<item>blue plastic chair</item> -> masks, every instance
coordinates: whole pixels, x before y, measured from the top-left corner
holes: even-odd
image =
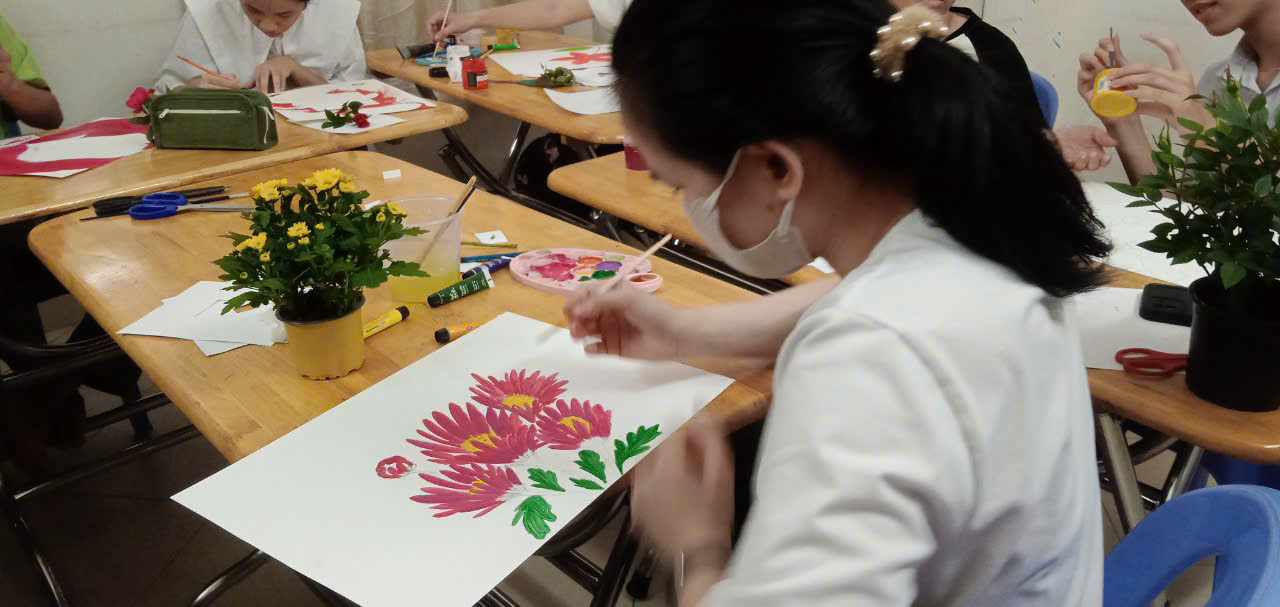
[[[1280,466],[1260,464],[1213,452],[1205,451],[1199,469],[1190,486],[1194,489],[1206,486],[1208,478],[1211,474],[1218,485],[1228,485],[1243,484],[1258,485],[1280,490]]]
[[[1192,491],[1165,504],[1146,517],[1115,547],[1105,560],[1103,607],[1146,607],[1180,573],[1203,558],[1217,556],[1213,595],[1205,607],[1271,607],[1280,602],[1280,491],[1259,486],[1231,485]]]
[[[1036,95],[1045,119],[1051,129],[1054,126],[1059,107],[1059,95],[1056,89],[1048,79],[1032,71],[1031,76]]]

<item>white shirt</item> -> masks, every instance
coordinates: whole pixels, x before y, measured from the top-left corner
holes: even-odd
[[[633,0],[589,0],[589,4],[593,12],[596,19],[602,27],[611,32],[616,31],[627,9]]]
[[[967,250],[915,211],[893,228],[865,262],[804,314],[781,350],[775,372],[773,404],[765,424],[754,483],[755,502],[725,578],[711,590],[705,605],[742,607],[792,605],[819,607],[972,606],[1098,607],[1101,603],[1103,548],[1090,395],[1078,341],[1061,301],[1020,280],[1010,271]]]
[[[186,0],[187,10],[182,20],[173,48],[162,67],[155,89],[172,91],[203,72],[175,58],[182,55],[218,73],[233,73],[243,82],[252,81],[256,67],[271,57],[285,54],[330,81],[353,81],[368,78],[363,47],[356,22],[360,9],[359,0],[315,0],[309,3],[293,26],[277,39],[269,38],[248,19],[237,0]]]
[[[1258,84],[1259,67],[1256,54],[1243,38],[1229,57],[1222,61],[1213,64],[1204,72],[1197,87],[1201,95],[1212,99],[1215,93],[1224,89],[1224,77],[1228,69],[1241,84],[1241,95],[1246,106],[1259,94],[1265,94],[1268,110],[1273,111],[1280,106],[1280,75],[1273,79],[1264,92]]]

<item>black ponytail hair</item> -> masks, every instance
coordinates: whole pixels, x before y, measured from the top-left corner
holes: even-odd
[[[1024,116],[997,78],[958,50],[937,39],[924,39],[907,55],[901,83],[874,78],[870,55],[878,34],[895,10],[884,0],[635,0],[617,31],[612,52],[619,96],[626,111],[656,134],[662,144],[676,155],[723,175],[736,149],[761,141],[812,139],[841,154],[847,166],[863,174],[884,176],[909,185],[923,214],[968,248],[1015,271],[1022,278],[1055,296],[1068,296],[1104,283],[1103,269],[1096,262],[1111,250],[1077,179],[1043,129]]]

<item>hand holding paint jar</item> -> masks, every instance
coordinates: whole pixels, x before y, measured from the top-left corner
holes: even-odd
[[[1106,68],[1096,75],[1093,84],[1093,93],[1089,102],[1092,110],[1097,114],[1105,118],[1122,118],[1130,115],[1137,109],[1137,100],[1122,91],[1133,90],[1127,87],[1114,87],[1112,81],[1118,68],[1117,57],[1119,50],[1119,43],[1112,30],[1106,39],[1100,41],[1098,55],[1100,59],[1104,57]]]

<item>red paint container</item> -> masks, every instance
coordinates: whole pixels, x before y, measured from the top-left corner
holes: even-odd
[[[625,163],[626,168],[633,170],[647,170],[647,163],[639,150],[630,143],[625,137],[623,142]]]
[[[465,59],[461,61],[462,71],[462,81],[464,89],[471,90],[487,89],[489,86],[489,80],[485,60],[480,58]]]

